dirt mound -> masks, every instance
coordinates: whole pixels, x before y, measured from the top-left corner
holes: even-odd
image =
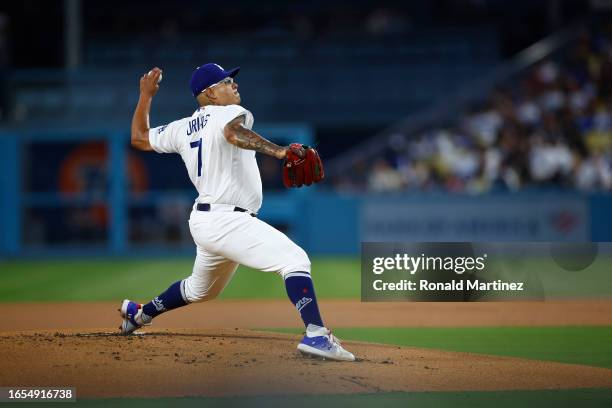
[[[79,397],[129,397],[210,396],[351,393],[405,391],[450,391],[612,387],[612,370],[584,366],[511,358],[410,348],[358,342],[346,342],[346,346],[360,358],[354,363],[324,361],[304,358],[295,349],[299,336],[235,329],[231,330],[190,330],[150,331],[142,335],[124,337],[108,331],[18,332],[0,334],[0,357],[3,368],[0,372],[0,385],[5,386],[75,386]]]

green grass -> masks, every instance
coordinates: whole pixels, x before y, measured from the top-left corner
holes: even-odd
[[[482,327],[460,328],[344,328],[334,329],[334,333],[342,339],[363,341],[455,351],[518,357],[612,368],[612,326],[598,327]],[[288,329],[274,329],[274,331],[299,333],[299,331]]]
[[[529,407],[597,407],[612,406],[612,389],[578,389],[576,390],[502,391],[492,392],[430,392],[367,394],[312,396],[237,397],[206,398],[116,399],[79,400],[77,405],[88,407],[109,407],[152,408],[174,406],[183,408],[196,407],[225,408],[263,407],[320,408],[330,407],[341,408],[373,407],[380,408],[400,407],[421,408],[438,408],[487,407],[506,408]]]
[[[0,261],[0,302],[19,301],[100,301],[121,299],[128,295],[139,298],[148,298],[161,292],[173,282],[191,274],[193,258],[159,259],[112,259],[69,259]],[[561,297],[612,297],[612,280],[610,276],[612,260],[609,256],[600,256],[590,267],[582,271],[572,272],[561,270],[549,259],[524,259],[520,262],[495,269],[490,276],[511,280],[525,281],[527,286],[548,298]],[[317,257],[312,259],[312,271],[318,296],[322,298],[360,298],[360,259],[356,257]],[[221,296],[226,299],[255,299],[276,298],[285,297],[283,283],[276,274],[256,271],[241,266],[236,275]],[[426,277],[425,272],[417,277]]]
[[[121,299],[127,295],[139,298],[147,298],[162,292],[170,283],[190,275],[193,265],[193,258],[182,258],[172,259],[163,258],[151,260],[133,259],[72,259],[0,261],[0,302],[17,301],[100,301]],[[610,274],[612,259],[608,256],[601,256],[588,269],[576,272],[561,270],[550,259],[540,258],[521,259],[520,263],[508,265],[491,272],[491,277],[525,282],[532,292],[540,293],[547,298],[562,297],[612,297],[612,280]],[[318,296],[322,298],[359,298],[361,293],[360,282],[360,259],[356,257],[317,257],[312,259],[312,271]],[[286,296],[282,282],[276,274],[257,271],[241,266],[221,297],[225,299],[275,299]],[[425,272],[411,279],[428,277]]]
[[[0,262],[0,302],[61,301],[104,301],[121,299],[128,295],[137,298],[148,298],[166,289],[171,283],[190,275],[192,270],[193,259],[169,259],[149,260],[69,260],[19,261]],[[319,297],[346,298],[358,298],[360,294],[360,264],[358,258],[317,258],[312,260],[312,271],[317,291]],[[221,297],[227,299],[285,298],[286,294],[282,280],[277,274],[256,271],[241,266]]]

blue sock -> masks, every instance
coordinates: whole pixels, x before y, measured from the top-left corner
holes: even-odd
[[[320,314],[311,277],[309,273],[305,272],[291,272],[285,276],[285,284],[287,293],[289,298],[299,312],[306,328],[310,324],[324,327]]]
[[[187,303],[183,294],[184,292],[184,281],[182,280],[174,283],[164,292],[145,305],[143,305],[143,313],[151,318],[170,310],[186,305]]]

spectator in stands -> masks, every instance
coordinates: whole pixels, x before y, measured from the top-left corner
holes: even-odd
[[[368,189],[378,192],[387,192],[400,190],[403,184],[401,175],[398,171],[391,167],[387,161],[383,159],[378,159],[374,164],[372,171],[368,178]]]
[[[448,191],[477,193],[495,190],[515,190],[532,187],[572,188],[585,191],[612,190],[612,38],[602,35],[591,37],[585,30],[570,49],[565,59],[545,59],[504,89],[498,89],[489,96],[487,103],[466,113],[460,121],[460,128],[430,129],[411,138],[399,133],[390,138],[390,149],[384,156],[372,161],[373,165],[364,173],[370,175],[367,180],[367,188],[372,191],[383,191],[443,189]]]

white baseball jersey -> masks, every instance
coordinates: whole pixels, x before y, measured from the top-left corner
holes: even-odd
[[[181,155],[192,182],[198,191],[197,203],[222,204],[240,207],[257,213],[262,203],[262,188],[260,174],[255,158],[255,151],[241,149],[227,142],[223,133],[225,125],[238,116],[245,115],[245,126],[250,129],[254,122],[250,112],[238,105],[224,106],[208,106],[200,108],[190,117],[177,120],[165,126],[154,128],[149,131],[149,141],[155,151],[161,153],[177,153]],[[307,254],[284,234],[263,221],[244,212],[228,211],[215,211],[213,206],[210,211],[199,211],[194,207],[189,219],[190,232],[197,246],[197,254],[191,276],[185,279],[181,289],[184,299],[189,303],[211,300],[220,294],[234,274],[239,264],[264,271],[279,273],[284,278],[290,274],[300,273],[310,275],[310,263]]]
[[[223,130],[226,124],[238,116],[245,116],[245,127],[251,129],[254,121],[251,112],[238,105],[227,106],[209,106],[198,108],[191,117],[183,118],[166,125],[150,129],[149,140],[152,147],[157,153],[176,153],[180,154],[188,172],[189,176],[199,195],[196,201],[201,203],[234,205],[256,213],[262,204],[262,185],[254,151],[239,148],[229,143],[224,137]]]

